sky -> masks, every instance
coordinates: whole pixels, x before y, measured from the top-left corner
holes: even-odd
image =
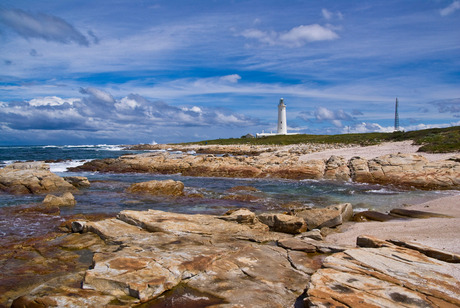
[[[282,97],[287,106],[288,131],[292,133],[329,134],[373,132],[389,132],[394,130],[395,98],[399,100],[400,128],[406,131],[460,125],[460,0],[388,0],[356,1],[264,0],[77,0],[3,0],[0,4],[0,145],[25,145],[175,143],[222,138],[238,138],[247,134],[276,131],[278,102]]]

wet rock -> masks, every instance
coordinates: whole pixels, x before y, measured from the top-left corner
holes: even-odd
[[[325,307],[343,305],[350,307],[393,307],[397,306],[420,307],[450,307],[460,304],[460,282],[450,275],[445,263],[427,257],[419,252],[404,248],[393,246],[389,247],[350,249],[333,255],[326,258],[323,263],[323,268],[312,275],[310,284],[308,289],[306,303],[311,307]]]
[[[7,166],[0,170],[0,190],[15,194],[38,194],[54,192],[75,191],[76,188],[59,176],[49,171],[49,166],[41,162],[29,162],[25,163],[15,163]]]
[[[75,187],[79,189],[84,188],[89,188],[91,185],[89,181],[86,177],[80,176],[67,176],[62,178],[64,178],[64,179]]]
[[[76,205],[76,201],[72,193],[68,192],[66,192],[61,196],[57,196],[49,194],[48,194],[42,202],[43,205],[47,207],[55,207],[68,206],[72,206]]]
[[[390,215],[392,215],[398,217],[419,218],[429,218],[434,217],[447,218],[451,218],[452,216],[436,213],[423,211],[413,210],[404,209],[400,208],[398,208],[390,210]]]
[[[127,190],[127,192],[132,193],[142,193],[152,195],[163,195],[176,196],[180,196],[184,194],[184,184],[179,181],[170,180],[160,181],[153,180],[151,181],[145,182],[132,184]]]
[[[383,222],[392,220],[397,219],[395,216],[393,216],[375,211],[362,211],[364,212],[359,212],[354,215],[353,217],[353,221],[359,222],[372,221],[379,221]]]
[[[296,234],[304,232],[307,230],[307,226],[304,220],[300,217],[282,214],[265,213],[258,216],[258,219],[264,224],[268,226],[270,230],[280,232],[292,234]]]

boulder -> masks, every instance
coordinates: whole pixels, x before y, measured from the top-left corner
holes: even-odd
[[[224,216],[220,216],[219,218],[226,221],[233,221],[238,223],[247,224],[253,224],[257,222],[257,218],[256,214],[247,209],[241,208],[242,209],[232,210],[228,211]]]
[[[54,207],[69,206],[73,206],[77,203],[72,193],[68,192],[66,192],[61,196],[57,196],[49,194],[48,194],[42,202],[43,205],[47,207]]]
[[[91,185],[88,179],[88,178],[81,176],[67,176],[63,178],[75,187],[79,189],[82,188],[89,188]]]
[[[152,181],[137,183],[131,185],[127,190],[127,192],[132,193],[140,193],[152,195],[159,195],[178,196],[182,196],[184,193],[184,184],[179,181],[170,180],[160,181],[152,180]]]
[[[280,232],[292,234],[296,234],[304,232],[307,230],[307,226],[304,220],[300,217],[282,214],[265,213],[258,216],[258,218],[262,223],[267,225],[271,229],[269,230]]]
[[[74,191],[77,189],[61,177],[49,171],[49,165],[42,162],[27,162],[25,163],[14,163],[5,167],[0,170],[0,190],[10,193],[17,194],[38,194],[56,192]]]
[[[343,157],[333,155],[327,160],[324,175],[324,179],[339,180],[346,181],[350,180],[350,169],[349,169],[347,160]]]
[[[314,208],[301,210],[296,212],[296,216],[303,218],[307,224],[308,230],[319,229],[326,227],[331,228],[340,225],[345,221],[350,219],[352,215],[352,206],[348,203],[330,206],[323,208]]]

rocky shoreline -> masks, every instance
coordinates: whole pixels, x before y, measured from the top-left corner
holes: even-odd
[[[388,184],[425,189],[460,189],[460,154],[453,154],[445,159],[437,161],[430,161],[421,155],[412,153],[396,154],[388,154],[369,159],[357,156],[353,157],[348,160],[341,156],[334,155],[324,159],[305,160],[300,157],[311,147],[281,147],[273,148],[250,146],[211,146],[206,150],[219,152],[225,149],[235,155],[223,155],[209,154],[197,155],[188,148],[173,148],[173,150],[180,149],[184,150],[189,149],[188,153],[172,153],[164,151],[122,156],[116,159],[95,160],[70,170],[75,171],[90,171],[124,173],[132,172],[166,174],[180,174],[187,176],[258,178],[279,178],[300,180],[305,179],[323,179],[387,185]],[[248,152],[257,153],[257,155],[247,155]],[[310,151],[317,152],[318,148],[314,148]]]
[[[3,239],[0,262],[5,279],[0,279],[0,306],[11,307],[206,307],[454,307],[460,306],[460,255],[457,235],[460,218],[460,203],[456,195],[413,208],[398,209],[389,213],[353,213],[352,204],[336,204],[320,209],[299,208],[285,213],[255,213],[243,208],[232,210],[222,215],[182,214],[155,210],[141,211],[124,210],[115,217],[84,216],[60,217],[60,206],[76,206],[72,193],[91,185],[84,177],[62,178],[50,172],[46,164],[36,162],[10,165],[0,170],[0,189],[8,193],[48,194],[40,205],[34,207],[2,209],[24,221],[33,220],[38,214],[43,222],[43,234],[17,242],[15,238]],[[458,189],[460,181],[460,161],[458,155],[452,155],[452,159],[432,162],[416,154],[388,154],[374,159],[333,157],[306,162],[298,159],[300,154],[280,146],[277,150],[255,154],[214,155],[172,154],[160,152],[123,156],[117,159],[97,160],[82,166],[83,170],[107,172],[132,172],[177,173],[200,176],[306,178],[362,181],[414,186],[427,189]],[[170,180],[133,183],[126,191],[130,193],[169,197],[184,195],[184,184]],[[433,247],[428,239],[432,233],[438,234]],[[251,187],[235,187],[234,191],[251,191]],[[358,223],[349,220],[370,221]]]

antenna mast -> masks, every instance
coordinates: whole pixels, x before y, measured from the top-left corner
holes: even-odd
[[[399,131],[400,129],[399,125],[399,121],[398,104],[398,98],[396,98],[395,109],[395,118],[394,127],[394,131]]]

